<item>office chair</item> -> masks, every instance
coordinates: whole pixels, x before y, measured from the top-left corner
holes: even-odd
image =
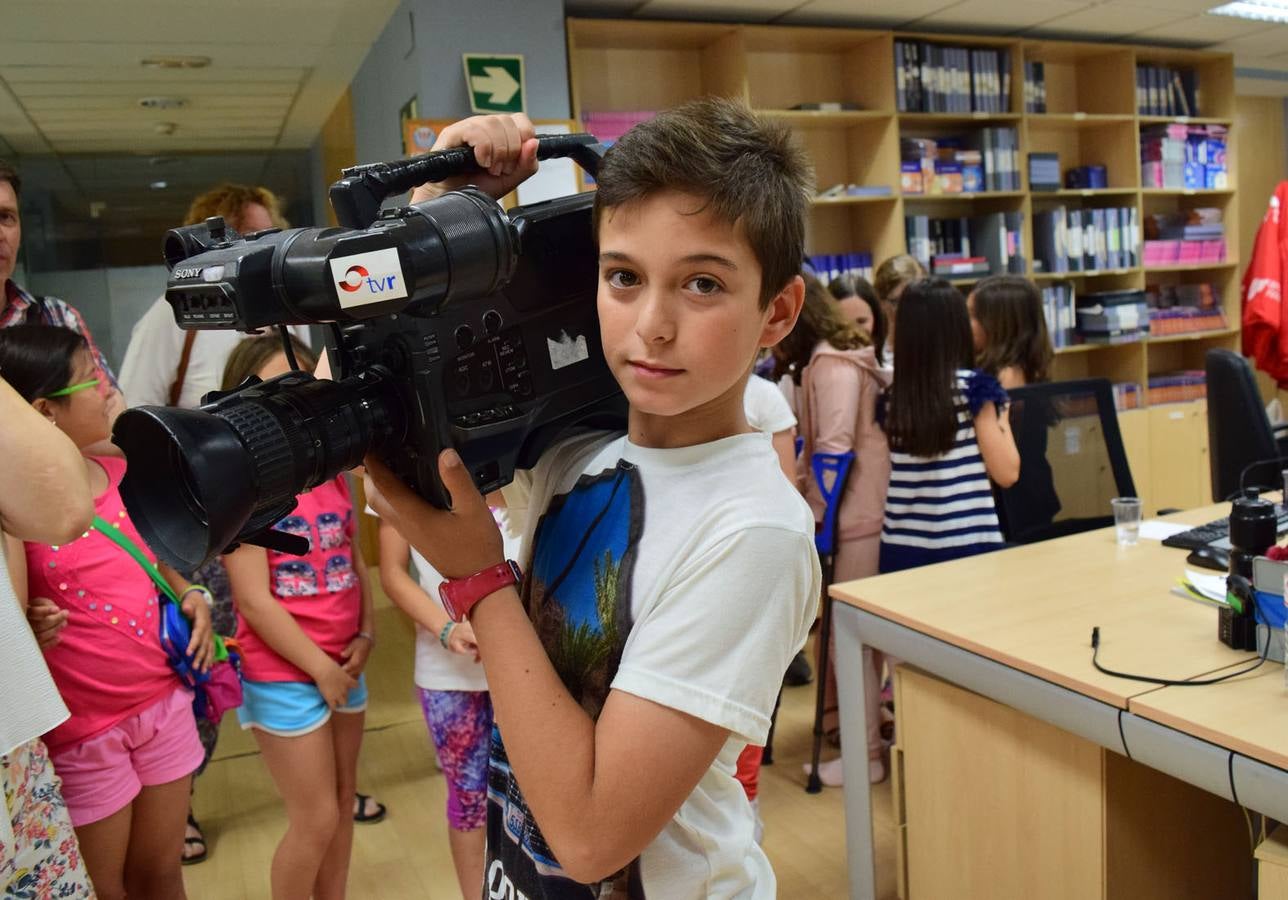
[[[1027,544],[1112,525],[1111,500],[1115,497],[1137,495],[1119,428],[1110,381],[1100,378],[1029,385],[1011,390],[1010,422],[1021,461],[1020,478],[1010,489],[993,488],[1002,534],[1009,544]]]
[[[823,735],[823,717],[825,713],[825,692],[829,659],[832,612],[832,600],[826,589],[833,581],[835,561],[837,514],[855,458],[852,450],[842,454],[815,452],[811,460],[811,468],[825,503],[824,518],[814,538],[822,566],[822,581],[823,589],[819,642],[818,668],[816,680],[816,705],[814,721],[811,767],[806,788],[807,793],[818,793],[823,789],[818,770]]]
[[[1274,490],[1281,487],[1281,473],[1288,455],[1288,424],[1272,430],[1250,364],[1238,353],[1222,349],[1211,349],[1206,354],[1207,418],[1212,501],[1220,502],[1231,499],[1244,485]]]

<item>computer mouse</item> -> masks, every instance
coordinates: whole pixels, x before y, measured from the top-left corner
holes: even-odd
[[[1189,564],[1226,573],[1229,569],[1229,551],[1218,548],[1211,545],[1205,545],[1190,552],[1185,560]]]

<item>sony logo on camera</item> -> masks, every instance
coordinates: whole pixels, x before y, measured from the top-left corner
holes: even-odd
[[[336,286],[336,296],[342,308],[402,298],[406,298],[408,294],[397,251],[393,247],[336,258],[330,261],[330,271]]]

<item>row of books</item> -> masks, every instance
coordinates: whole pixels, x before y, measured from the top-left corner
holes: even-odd
[[[1018,134],[1015,128],[985,128],[967,135],[941,138],[903,137],[900,141],[901,163],[901,188],[904,194],[938,194],[1020,190]]]
[[[963,112],[1005,113],[1010,111],[1010,56],[1006,49],[984,49],[937,44],[924,41],[896,40],[893,48],[898,111],[940,113]]]
[[[1226,260],[1227,248],[1222,209],[1215,207],[1200,207],[1171,213],[1157,213],[1146,215],[1143,224],[1144,243],[1143,252],[1144,265],[1161,266],[1185,264],[1219,263]]]
[[[582,128],[593,135],[605,146],[609,146],[633,127],[656,116],[656,111],[585,112],[582,115]]]
[[[1135,207],[1080,209],[1061,206],[1047,210],[1035,211],[1033,219],[1033,231],[1035,271],[1047,273],[1094,271],[1134,267],[1140,264],[1140,230],[1138,212]]]
[[[1037,61],[1025,61],[1024,66],[1024,112],[1029,113],[1047,113],[1047,101],[1044,63]]]
[[[1141,392],[1139,384],[1132,382],[1113,383],[1111,387],[1113,393],[1115,408],[1119,412],[1137,409],[1141,407]]]
[[[1219,286],[1209,283],[1191,284],[1155,284],[1146,286],[1146,297],[1150,312],[1150,336],[1158,337],[1226,329],[1227,325],[1221,302],[1221,294]]]
[[[1136,102],[1138,115],[1179,116],[1199,116],[1199,77],[1196,70],[1142,64],[1136,67]]]
[[[1152,405],[1200,400],[1206,398],[1206,377],[1203,369],[1154,374],[1148,378],[1148,403]]]
[[[910,254],[917,258],[929,273],[946,277],[966,277],[990,274],[1024,274],[1026,267],[1021,240],[1024,214],[1017,212],[1000,212],[960,218],[934,218],[924,215],[905,216],[905,234]]]
[[[1228,250],[1226,239],[1222,237],[1208,240],[1147,240],[1143,242],[1142,256],[1143,264],[1147,267],[1159,267],[1181,265],[1197,265],[1221,263],[1227,260]]]
[[[1076,320],[1074,312],[1075,306],[1075,290],[1072,283],[1064,282],[1044,286],[1041,290],[1044,312],[1049,334],[1054,348],[1073,346],[1076,342],[1075,338]]]
[[[1195,126],[1173,123],[1142,128],[1140,145],[1142,186],[1146,188],[1190,189],[1225,189],[1228,185],[1226,127],[1214,125]]]
[[[825,285],[837,278],[846,275],[862,278],[869,281],[873,280],[873,258],[871,253],[860,252],[841,254],[822,254],[805,257],[807,264]]]

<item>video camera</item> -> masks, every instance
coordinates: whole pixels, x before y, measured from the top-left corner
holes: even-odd
[[[577,194],[504,211],[492,198],[471,186],[408,206],[381,210],[384,200],[424,183],[479,171],[471,149],[465,146],[408,160],[347,168],[329,193],[341,227],[274,229],[240,237],[219,218],[167,232],[164,251],[171,272],[165,295],[181,328],[254,330],[300,324],[328,324],[327,344],[335,381],[320,380],[297,370],[265,382],[253,377],[233,392],[209,394],[200,410],[144,406],[123,412],[112,435],[130,462],[120,490],[133,522],[160,559],[187,573],[240,541],[301,553],[304,540],[270,529],[294,508],[298,495],[356,465],[371,451],[429,502],[443,509],[451,504],[437,472],[439,451],[455,447],[482,492],[510,482],[515,468],[529,468],[557,435],[569,426],[622,427],[627,405],[603,358],[596,311],[597,261],[591,222],[592,193]],[[589,134],[540,137],[537,159],[569,156],[593,176],[605,150]]]

